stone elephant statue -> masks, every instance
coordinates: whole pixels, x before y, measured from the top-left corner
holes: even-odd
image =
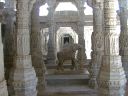
[[[62,70],[63,71],[64,70],[63,65],[64,61],[67,60],[71,60],[72,64],[71,69],[78,69],[78,56],[77,58],[78,54],[77,53],[83,52],[81,51],[83,47],[81,46],[83,45],[77,44],[72,44],[70,45],[65,48],[64,48],[59,52],[57,54],[58,61],[57,70]],[[80,59],[80,56],[79,57]]]

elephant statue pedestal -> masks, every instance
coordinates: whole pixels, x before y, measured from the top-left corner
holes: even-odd
[[[80,74],[89,74],[89,73],[85,67],[83,70],[77,70],[65,69],[63,71],[59,70],[55,70],[54,73],[54,74],[58,75],[62,74],[60,75],[71,75],[75,74],[73,75]]]

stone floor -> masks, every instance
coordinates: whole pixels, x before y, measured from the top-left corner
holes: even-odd
[[[47,87],[45,91],[43,96],[98,96],[96,95],[97,93],[95,90],[91,89],[87,86],[88,82],[88,77],[89,79],[87,70],[85,67],[85,71],[70,71],[72,70],[68,68],[70,68],[68,65],[67,69],[66,67],[64,72],[56,72],[56,71],[55,67],[51,66],[53,67],[49,66],[52,67],[48,69],[48,74],[46,75]]]
[[[84,86],[48,86],[46,89],[45,93],[44,91],[44,96],[98,96],[96,94],[98,93],[94,90],[89,88],[90,87]]]
[[[97,94],[97,90],[91,89],[89,88],[87,84],[82,84],[84,85],[79,84],[81,85],[77,84],[76,85],[72,84],[74,85],[69,85],[65,84],[65,82],[61,83],[63,85],[57,84],[56,86],[56,83],[51,85],[47,85],[47,87],[45,91],[43,96],[99,96]],[[126,92],[125,96],[128,96],[128,82],[126,88]]]
[[[44,96],[98,96],[97,94],[97,90],[91,89],[88,87],[88,78],[89,80],[88,73],[86,71],[82,73],[80,72],[70,72],[69,69],[66,69],[64,73],[56,73],[55,68],[55,66],[50,66],[48,72],[47,77],[46,75],[46,79],[48,83],[47,87],[43,95]],[[127,84],[126,91],[126,95],[124,96],[128,96],[128,82]],[[65,68],[69,68],[69,66],[65,66]]]
[[[98,96],[97,93],[97,91],[93,89],[91,89],[86,85],[87,86],[84,85],[82,86],[48,86],[45,91],[43,96]],[[125,96],[128,96],[128,84],[127,82],[126,92]]]

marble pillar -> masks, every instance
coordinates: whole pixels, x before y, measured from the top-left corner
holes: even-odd
[[[55,44],[56,46],[55,41],[55,25],[56,27],[55,23],[56,25],[54,18],[54,13],[55,9],[54,6],[51,5],[49,8],[49,16],[48,14],[49,20],[49,35],[48,48],[47,62],[47,64],[56,64],[56,47]]]
[[[86,64],[86,59],[87,59],[86,54],[85,52],[86,50],[85,50],[85,39],[84,39],[84,16],[86,15],[84,14],[84,9],[86,8],[84,6],[82,6],[79,8],[79,15],[80,15],[80,18],[79,19],[81,20],[78,22],[78,43],[83,46],[82,50],[83,49],[83,52],[82,52],[82,58],[81,59],[80,69],[83,69],[83,65],[85,65]],[[80,54],[81,55],[81,53],[78,52],[78,55]],[[79,57],[79,56],[78,56]],[[81,56],[80,57],[81,57]]]
[[[128,78],[128,15],[127,17],[128,13],[128,9],[127,11],[128,5],[128,1],[126,0],[118,0],[119,2],[120,13],[119,14],[120,18],[121,30],[119,41],[120,39],[119,43],[120,42],[119,44],[120,48],[120,54],[122,57],[122,64],[124,68],[127,80]]]
[[[15,43],[15,30],[14,30],[15,28],[14,21],[15,23],[14,19],[15,21],[14,17],[15,19],[15,14],[14,10],[10,8],[6,8],[5,11],[5,22],[6,22],[4,35],[3,40],[4,38],[4,55],[5,69],[5,77],[7,81],[8,88],[9,94],[12,94],[13,91],[10,85],[10,82],[8,82],[9,80],[10,71],[13,66],[13,59],[14,61],[13,57],[15,53],[16,48],[14,47],[16,46]]]
[[[120,55],[119,57],[119,33],[116,32],[116,20],[117,22],[116,15],[116,8],[115,4],[116,0],[104,0],[104,22],[105,26],[104,37],[104,54],[102,58],[102,62],[99,74],[97,79],[98,83],[98,96],[124,96],[125,90],[126,79],[124,70],[122,66],[121,57]]]
[[[5,67],[8,69],[5,71],[8,71],[6,75],[6,79],[10,78],[9,77],[9,71],[13,64],[13,57],[14,53],[15,49],[14,51],[15,47],[14,49],[15,44],[14,46],[14,38],[15,40],[14,36],[15,37],[14,33],[15,35],[14,30],[14,23],[15,13],[13,9],[6,8],[5,11],[6,11],[5,16],[6,27],[4,28],[6,28],[5,31],[3,39],[4,39],[4,55],[5,61],[4,59],[5,63]]]
[[[45,88],[46,87],[45,76],[46,66],[45,68],[43,53],[44,55],[43,51],[43,47],[46,47],[42,45],[44,44],[42,43],[44,43],[42,39],[42,33],[40,29],[39,13],[39,8],[42,4],[42,2],[41,1],[37,1],[34,5],[33,7],[32,14],[32,21],[31,19],[32,24],[30,25],[32,25],[31,29],[32,27],[31,38],[31,49],[32,61],[32,65],[34,66],[36,73],[36,74],[38,78],[38,83],[37,88],[38,92],[37,96],[42,96]]]
[[[92,57],[89,67],[90,78],[89,83],[89,87],[93,88],[97,88],[98,86],[97,87],[97,83],[96,79],[99,72],[99,71],[101,64],[103,54],[104,46],[103,29],[102,31],[103,27],[102,29],[103,25],[103,2],[99,1],[98,3],[98,0],[94,0],[93,3],[93,28],[94,32],[93,32],[91,37],[92,43],[92,48],[91,57],[92,55],[91,59]]]
[[[30,15],[29,4],[30,0],[17,0],[17,4],[16,21],[16,52],[14,56],[14,64],[12,70],[11,68],[10,78],[10,82],[12,82],[12,85],[15,93],[10,95],[17,96],[36,96],[37,94],[36,85],[37,87],[37,79],[35,71],[32,65],[30,50],[30,42],[29,21]]]
[[[0,59],[0,96],[8,96],[7,86],[6,81],[4,75],[4,67],[3,54],[3,47],[1,35],[1,22],[0,24],[0,54],[1,52]]]

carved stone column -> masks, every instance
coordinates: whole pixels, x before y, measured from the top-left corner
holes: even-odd
[[[6,86],[6,81],[4,77],[4,67],[3,54],[3,47],[1,35],[1,22],[0,25],[0,55],[1,53],[0,58],[0,96],[8,96],[7,85]]]
[[[122,57],[122,62],[125,72],[127,78],[128,80],[128,19],[127,21],[128,17],[128,9],[127,11],[128,5],[128,1],[126,0],[118,0],[119,2],[120,11],[119,15],[120,17],[121,31],[119,41],[120,39],[119,43],[120,42],[119,44],[120,48],[120,54]]]
[[[4,3],[2,2],[0,2],[0,20],[3,24],[4,26],[1,26],[1,22],[0,24],[0,43],[2,43],[3,43],[2,48],[5,48],[1,50],[3,51],[4,50],[4,64],[5,74],[5,78],[7,81],[7,86],[9,87],[7,87],[10,94],[10,87],[8,82],[9,76],[9,74],[11,67],[13,63],[12,61],[13,59],[11,54],[13,53],[12,47],[14,47],[12,42],[13,40],[12,33],[14,36],[13,31],[13,20],[12,18],[14,17],[14,13],[13,9],[4,8]],[[2,53],[2,60],[3,58],[3,52]],[[0,93],[0,96],[4,94],[2,94]],[[2,37],[1,39],[1,35],[2,33]],[[2,91],[1,88],[0,90]],[[2,42],[1,41],[2,38]],[[1,28],[2,27],[2,30]],[[3,64],[3,61],[2,62]]]
[[[4,37],[4,55],[5,69],[5,77],[7,81],[8,81],[10,73],[10,71],[13,66],[13,60],[15,59],[13,59],[15,52],[16,48],[14,47],[16,46],[15,43],[15,32],[14,28],[15,28],[14,22],[15,14],[14,10],[10,8],[6,8],[5,11],[5,16],[4,14],[5,18],[5,22],[6,22],[4,35],[3,39]],[[7,82],[9,94],[11,94],[13,92],[11,87],[9,83],[10,82]]]
[[[125,74],[123,69],[121,60],[121,56],[119,56],[119,33],[116,32],[116,10],[115,1],[117,0],[104,0],[104,21],[105,25],[104,40],[104,54],[102,59],[102,63],[98,77],[98,96],[124,96],[125,90],[126,79]]]
[[[99,72],[100,67],[102,59],[104,47],[104,43],[103,39],[104,41],[103,34],[103,29],[102,31],[103,27],[103,22],[102,24],[103,20],[103,2],[99,1],[98,3],[98,0],[93,0],[93,28],[94,32],[93,32],[91,37],[92,41],[92,51],[91,55],[92,57],[89,67],[90,76],[89,85],[91,88],[97,88],[98,86],[97,87],[97,83],[96,79]]]
[[[34,66],[38,79],[38,83],[37,88],[38,92],[37,96],[42,96],[43,94],[43,90],[44,90],[46,86],[45,77],[45,72],[46,70],[44,62],[43,53],[44,55],[43,51],[43,47],[45,47],[41,45],[45,42],[42,41],[42,34],[40,28],[39,13],[39,8],[42,4],[44,2],[38,1],[34,4],[32,12],[32,21],[31,19],[32,23],[32,27],[31,38],[31,47],[32,61],[32,65]]]
[[[48,48],[47,62],[49,64],[56,64],[56,49],[55,45],[56,47],[55,40],[55,26],[54,13],[55,9],[53,5],[52,4],[49,8],[49,16],[48,14],[49,20],[49,35]],[[52,1],[51,0],[51,2],[52,2]]]
[[[85,50],[85,45],[84,32],[84,15],[85,17],[84,11],[85,7],[84,6],[80,6],[79,11],[80,19],[79,17],[80,21],[78,23],[78,43],[83,46],[83,50],[82,55],[81,62],[80,66],[81,64],[80,69],[83,69],[83,65],[86,64],[86,58],[87,60]],[[80,54],[81,56],[81,53],[78,53],[78,56]]]
[[[15,38],[14,31],[14,20],[15,16],[14,18],[15,14],[15,11],[14,13],[13,9],[6,8],[5,10],[6,12],[5,11],[5,16],[6,20],[5,18],[6,26],[6,27],[4,35],[4,51],[5,63],[5,67],[8,69],[5,71],[8,71],[6,75],[8,77],[5,79],[8,79],[9,75],[8,73],[10,68],[11,68],[13,64],[13,60],[14,50],[15,49],[14,46],[14,36]]]
[[[14,63],[13,67],[11,71],[10,78],[10,82],[12,82],[12,85],[14,89],[14,94],[11,95],[18,96],[36,96],[37,94],[36,87],[37,83],[37,79],[36,74],[33,67],[32,66],[30,51],[30,41],[29,24],[30,13],[29,6],[30,0],[17,0],[17,5],[16,22],[16,52],[14,56]]]

